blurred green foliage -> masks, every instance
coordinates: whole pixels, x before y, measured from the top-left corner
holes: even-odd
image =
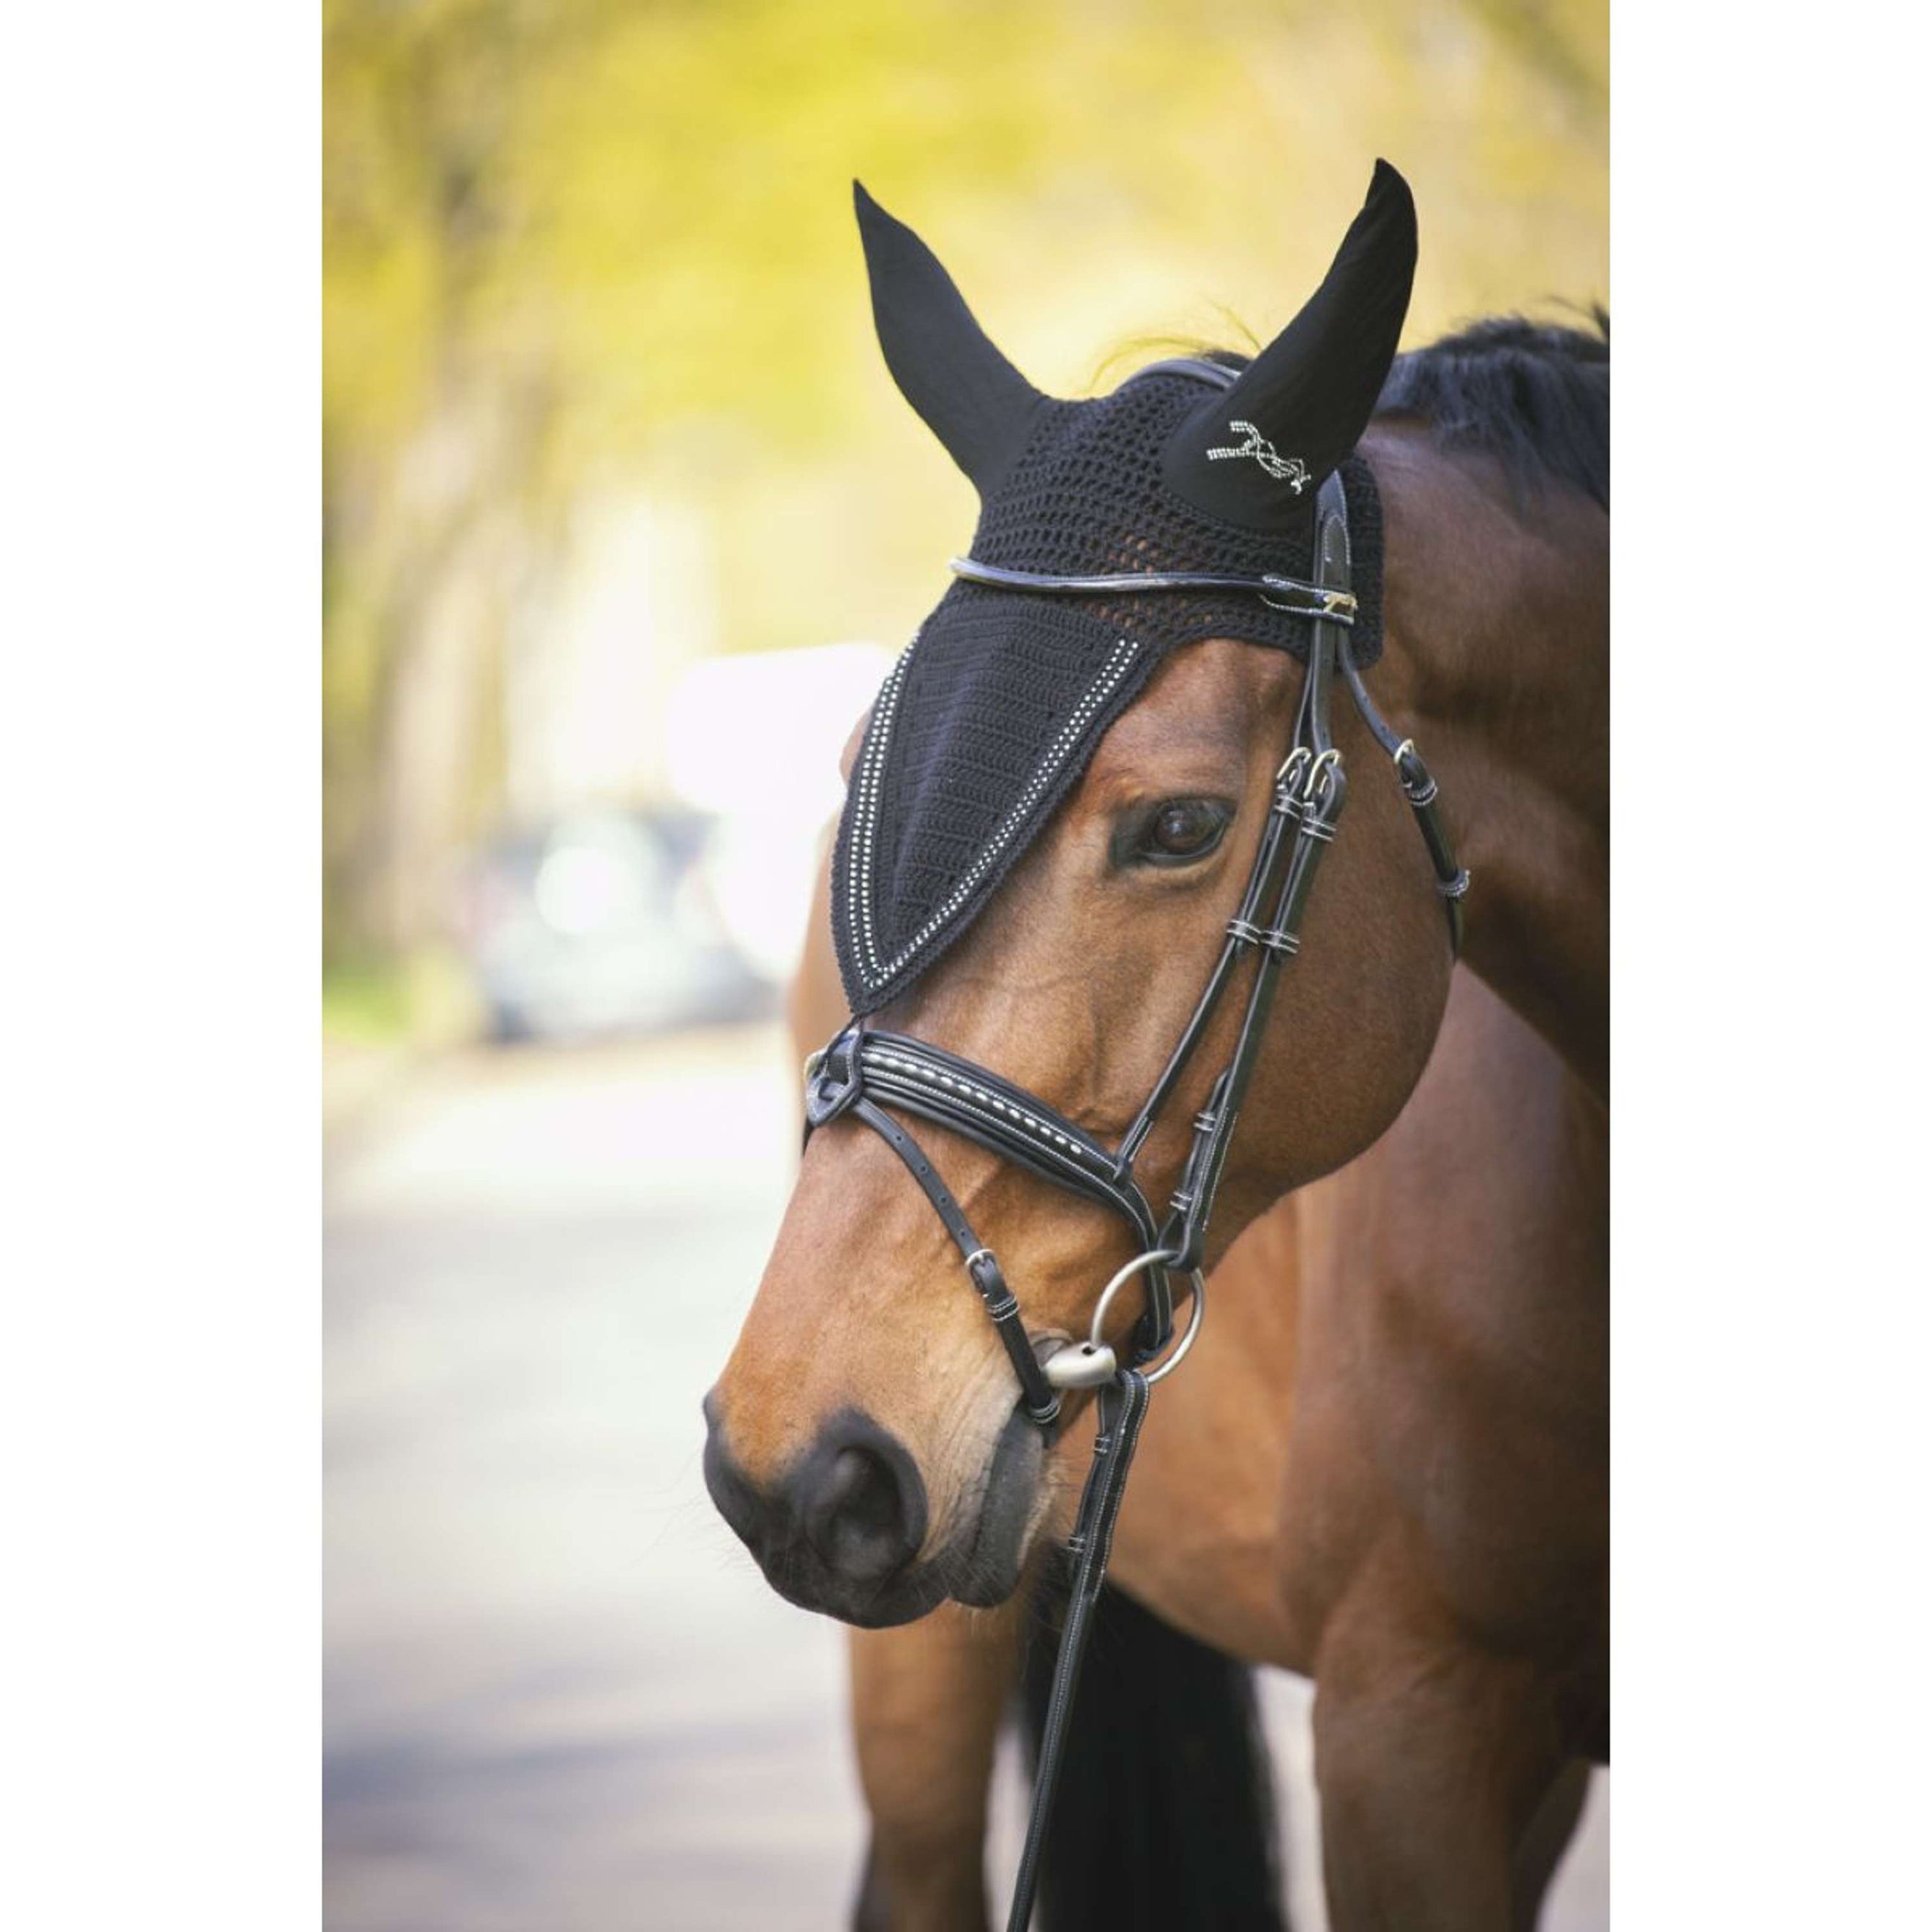
[[[476,993],[459,964],[445,948],[421,945],[396,958],[334,962],[323,979],[322,1006],[324,1032],[332,1042],[352,1046],[384,1046],[410,1043],[442,1045],[472,1035],[482,1022]]]
[[[1292,314],[1323,269],[1380,153],[1415,186],[1424,244],[1409,341],[1476,313],[1607,296],[1607,25],[1604,0],[1355,0],[1351,4],[1129,0],[325,0],[325,700],[327,923],[335,957],[392,954],[432,932],[440,867],[502,804],[507,670],[557,591],[579,506],[614,486],[644,491],[702,518],[716,564],[721,636],[732,650],[906,634],[938,590],[944,558],[970,533],[970,494],[892,392],[874,346],[849,199],[854,175],[930,238],[1002,345],[1042,386],[1072,394],[1118,377],[1124,350],[1166,340],[1263,340]]]

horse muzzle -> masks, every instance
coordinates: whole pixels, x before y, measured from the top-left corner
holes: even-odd
[[[706,1398],[705,1482],[717,1508],[752,1554],[772,1587],[792,1603],[865,1628],[902,1624],[926,1614],[949,1598],[985,1607],[1004,1600],[1017,1586],[1043,1461],[1040,1433],[1018,1410],[1003,1428],[990,1460],[978,1507],[964,1535],[922,1559],[929,1522],[926,1489],[916,1462],[898,1439],[861,1412],[848,1408],[828,1420],[809,1448],[775,1480],[754,1482],[731,1454],[714,1397]]]

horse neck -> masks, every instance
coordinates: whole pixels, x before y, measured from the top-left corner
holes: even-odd
[[[1520,520],[1498,477],[1408,436],[1377,446],[1375,464],[1387,514],[1386,652],[1370,680],[1402,734],[1413,736],[1437,778],[1460,861],[1472,874],[1464,958],[1472,970],[1550,1041],[1589,1090],[1607,1101],[1609,878],[1608,517],[1594,504],[1554,484]]]

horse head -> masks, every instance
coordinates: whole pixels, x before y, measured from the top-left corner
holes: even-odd
[[[1310,746],[1311,708],[1326,712],[1318,610],[1325,556],[1316,488],[1331,508],[1394,355],[1415,259],[1414,207],[1401,178],[1383,164],[1322,288],[1252,363],[1156,364],[1104,398],[1066,404],[1037,392],[986,336],[929,250],[860,192],[859,209],[881,345],[898,385],[981,492],[974,556],[892,676],[851,754],[832,898],[844,992],[858,1020],[818,1071],[808,1108],[817,1122],[753,1306],[707,1406],[711,1491],[776,1588],[797,1602],[864,1625],[906,1621],[947,1598],[991,1605],[1010,1595],[1055,1506],[1051,1442],[1088,1397],[1076,1381],[1056,1388],[1054,1414],[987,1316],[1002,1288],[1015,1304],[1005,1338],[1047,1368],[1088,1334],[1102,1284],[1149,1246],[1148,1230],[1185,1226],[1202,1267],[1280,1194],[1348,1162],[1390,1124],[1419,1078],[1440,1024],[1452,962],[1438,884],[1412,823],[1418,786],[1362,779],[1289,931],[1271,926],[1253,882],[1333,830],[1345,770],[1381,762],[1373,722],[1342,707]],[[1115,1210],[1104,1174],[1053,1186],[1054,1135],[1088,1165],[1114,1159],[1152,1220]],[[1221,1078],[1243,1040],[1255,981],[1280,970],[1280,1005],[1261,1019],[1234,1102]],[[1210,1151],[1212,1223],[1176,1204],[1198,1180],[1204,1120],[1239,1107]],[[1140,1284],[1117,1298],[1101,1340],[1125,1354],[1144,1315]],[[1011,1128],[975,1124],[1036,1106],[1041,1159],[1014,1158]],[[1250,595],[1262,575],[1300,568],[1310,602]],[[1373,484],[1356,476],[1346,500],[1372,508]],[[912,1148],[860,1114],[869,1100]],[[1186,578],[1169,592],[1116,580]]]

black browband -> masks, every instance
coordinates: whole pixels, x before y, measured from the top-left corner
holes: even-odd
[[[1358,602],[1352,593],[1272,574],[1249,577],[1206,573],[1142,572],[1082,576],[1059,576],[990,566],[969,557],[950,560],[951,572],[964,580],[990,587],[1057,594],[1141,593],[1160,591],[1249,591],[1276,610],[1353,624]]]
[[[1025,1932],[1073,1694],[1150,1384],[1176,1364],[1199,1324],[1204,1292],[1200,1271],[1216,1189],[1257,1060],[1284,962],[1298,951],[1302,919],[1321,856],[1333,839],[1347,792],[1342,758],[1328,732],[1329,702],[1336,667],[1370,730],[1389,756],[1426,845],[1447,911],[1452,949],[1460,954],[1468,874],[1457,866],[1435,808],[1438,788],[1411,740],[1397,740],[1364,687],[1346,634],[1354,614],[1345,494],[1338,471],[1322,484],[1317,502],[1316,582],[1182,574],[1054,577],[956,560],[953,572],[971,582],[1058,596],[1246,588],[1280,608],[1306,612],[1314,633],[1294,730],[1242,900],[1196,1007],[1141,1111],[1112,1151],[1025,1090],[929,1043],[853,1023],[806,1064],[806,1135],[845,1114],[862,1121],[892,1146],[926,1195],[953,1241],[1013,1365],[1028,1414],[1052,1438],[1065,1388],[1098,1390],[1095,1454],[1069,1546],[1076,1566],[1035,1778],[1034,1805],[1007,1930]],[[1110,1207],[1130,1224],[1138,1255],[1103,1294],[1088,1341],[1041,1358],[1028,1337],[1018,1300],[932,1162],[886,1106],[948,1128],[1059,1186]],[[1256,961],[1237,1044],[1199,1114],[1180,1181],[1159,1216],[1132,1174],[1133,1162],[1195,1054],[1242,961]],[[1114,1290],[1144,1270],[1147,1301],[1124,1364],[1100,1334]],[[1165,1364],[1147,1370],[1173,1336],[1173,1269],[1190,1275],[1195,1304],[1187,1338]],[[1233,377],[1216,364],[1169,364],[1214,381]]]

